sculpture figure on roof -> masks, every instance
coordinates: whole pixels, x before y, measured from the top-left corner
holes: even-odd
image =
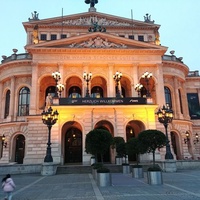
[[[99,0],[85,0],[86,5],[87,4],[90,4],[90,8],[95,6],[96,3],[97,5],[98,1]]]
[[[36,12],[38,11],[33,11],[35,12],[30,14],[32,14],[32,20],[31,18],[27,19],[30,21],[39,20],[38,15],[39,17],[39,13]]]

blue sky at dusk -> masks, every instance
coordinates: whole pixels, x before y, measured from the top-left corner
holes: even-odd
[[[134,20],[144,21],[144,17],[148,12],[151,16],[151,20],[155,20],[155,23],[161,25],[160,30],[159,28],[161,45],[168,47],[167,55],[169,51],[174,50],[177,57],[183,57],[183,62],[188,66],[191,71],[196,70],[200,70],[200,25],[199,27],[200,14],[199,10],[200,6],[200,0],[144,0],[140,1],[136,0],[99,0],[98,4],[95,6],[98,12],[119,16],[127,18],[131,18],[131,9],[132,11]],[[26,44],[26,34],[24,29],[22,23],[28,21],[28,17],[32,17],[31,13],[35,11],[39,12],[39,19],[57,17],[62,15],[62,7],[63,9],[63,14],[67,15],[80,13],[88,11],[89,5],[84,3],[84,0],[29,0],[31,1],[21,0],[16,1],[12,0],[7,0],[5,1],[1,1],[0,6],[1,10],[0,15],[0,22],[1,26],[0,37],[0,56],[4,55],[9,56],[12,54],[12,49],[14,48],[18,49],[18,53],[25,53],[24,47]]]

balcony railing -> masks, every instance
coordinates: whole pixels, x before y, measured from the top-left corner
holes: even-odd
[[[3,59],[1,62],[2,64],[8,62],[16,60],[31,60],[32,59],[31,55],[27,53],[22,53],[24,54],[12,54],[12,55],[8,57],[4,56],[3,57],[2,55]]]
[[[176,56],[172,55],[164,55],[163,57],[162,55],[162,59],[165,61],[175,61],[176,62],[183,63],[182,59],[184,58],[181,57],[177,58]]]

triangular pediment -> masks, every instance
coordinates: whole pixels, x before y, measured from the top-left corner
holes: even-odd
[[[28,45],[26,48],[28,51],[32,49],[62,49],[124,49],[135,50],[139,49],[144,50],[160,50],[164,52],[168,49],[167,48],[162,46],[138,41],[120,37],[108,34],[106,33],[96,32],[94,33],[90,33],[86,34],[63,39],[44,42],[37,44],[32,45]]]
[[[90,26],[92,22],[98,22],[98,26],[99,25],[107,27],[123,27],[142,28],[147,27],[151,28],[158,27],[160,26],[158,24],[150,23],[145,22],[132,19],[107,14],[96,12],[87,12],[85,13],[76,14],[70,15],[57,17],[39,20],[32,20],[28,22],[23,22],[25,29],[26,29],[32,25],[32,26],[36,24],[39,26],[44,26],[48,27],[57,26]]]

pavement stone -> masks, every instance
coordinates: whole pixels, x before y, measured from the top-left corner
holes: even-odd
[[[147,184],[146,172],[144,178],[140,179],[132,178],[132,174],[112,173],[112,186],[106,187],[98,187],[95,180],[93,179],[92,174],[60,174],[52,176],[42,176],[39,174],[25,174],[11,175],[17,187],[13,194],[13,200],[133,200],[181,200],[193,200],[200,199],[200,170],[186,170],[173,173],[163,173],[163,185],[151,185]],[[0,199],[4,200],[4,194],[2,190],[0,192]],[[0,177],[2,180],[3,176]]]

